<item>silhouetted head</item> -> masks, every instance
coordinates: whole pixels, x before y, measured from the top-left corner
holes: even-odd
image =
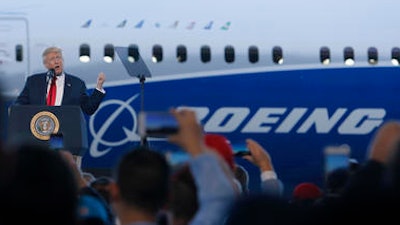
[[[171,189],[170,196],[168,204],[169,208],[173,215],[174,221],[178,220],[184,224],[187,224],[193,217],[197,211],[199,206],[197,195],[197,188],[189,166],[189,165],[185,163],[180,166],[174,173],[171,178]]]
[[[342,191],[345,187],[350,177],[350,173],[351,173],[349,168],[338,168],[334,170],[327,174],[326,184],[326,188],[329,193],[341,193]]]
[[[301,218],[306,215],[300,214],[297,208],[290,204],[284,199],[275,197],[268,195],[257,194],[255,195],[250,195],[244,196],[238,199],[232,207],[226,220],[225,225],[246,225],[244,224],[259,225],[272,224],[277,225],[300,224]]]
[[[152,214],[156,213],[166,202],[168,194],[170,168],[165,156],[160,153],[147,148],[148,147],[139,147],[124,155],[118,165],[114,178],[119,188],[121,199],[125,204],[130,205]]]
[[[74,224],[76,221],[78,197],[78,187],[73,173],[69,165],[63,157],[58,153],[42,146],[26,145],[22,145],[15,149],[7,149],[0,158],[0,224],[22,224],[27,221],[31,223],[46,224]]]

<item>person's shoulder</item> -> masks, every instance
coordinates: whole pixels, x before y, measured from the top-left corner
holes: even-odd
[[[72,79],[83,80],[80,78],[76,75],[68,73],[64,73],[66,77],[68,77]]]
[[[34,79],[42,77],[46,75],[46,73],[35,73],[30,75],[29,74],[28,78]]]
[[[75,75],[67,73],[65,73],[65,77],[72,80],[72,81],[79,82],[85,83],[84,82],[80,77],[79,77]]]
[[[36,74],[32,74],[27,77],[27,81],[32,81],[30,82],[38,80],[43,79],[44,76],[46,76],[46,73],[34,73]]]

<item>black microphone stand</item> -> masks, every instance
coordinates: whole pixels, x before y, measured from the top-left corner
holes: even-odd
[[[144,85],[145,79],[146,81],[145,75],[141,74],[143,75],[138,75],[137,78],[139,79],[141,86],[141,100],[140,111],[143,112],[144,112]],[[148,139],[144,136],[142,136],[140,140],[140,146],[145,147],[149,147],[147,140]]]
[[[139,54],[137,59],[138,60],[133,63],[129,61],[127,56],[131,56],[128,51],[128,48],[124,47],[115,47],[115,49],[120,58],[122,63],[130,76],[138,78],[140,82],[141,86],[141,98],[140,113],[144,112],[144,83],[146,79],[146,77],[151,77],[151,73],[146,64],[143,60]],[[146,136],[141,136],[140,139],[140,146],[147,147],[148,147],[148,143],[147,138]]]

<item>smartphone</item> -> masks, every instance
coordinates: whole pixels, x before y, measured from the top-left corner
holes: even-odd
[[[168,161],[172,166],[176,166],[186,162],[190,159],[190,155],[187,153],[183,151],[177,151],[175,152],[166,152],[165,155]]]
[[[344,145],[336,146],[328,146],[324,149],[324,153],[325,175],[329,174],[331,172],[336,169],[341,168],[349,168],[350,162],[350,152],[351,154],[350,146],[346,144],[342,144]]]
[[[247,155],[251,155],[251,152],[249,151],[237,151],[239,152],[235,152],[234,155],[236,157],[242,157]]]
[[[177,133],[179,127],[175,117],[171,113],[167,111],[143,111],[139,113],[139,117],[138,132],[141,137],[157,137],[161,138],[169,136],[169,135]]]
[[[64,148],[64,144],[63,135],[62,133],[54,133],[56,134],[51,134],[49,140],[49,147],[54,150],[59,150]]]

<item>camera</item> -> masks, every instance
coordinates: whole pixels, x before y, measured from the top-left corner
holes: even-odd
[[[141,137],[156,137],[161,138],[166,137],[169,135],[174,134],[178,132],[179,128],[176,118],[168,111],[143,111],[139,113],[138,132]]]

